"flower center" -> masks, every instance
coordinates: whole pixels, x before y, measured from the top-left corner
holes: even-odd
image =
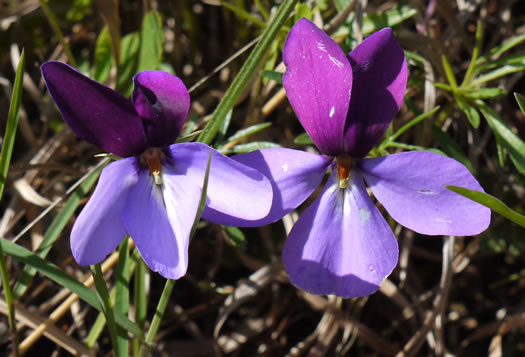
[[[352,162],[350,157],[348,156],[337,156],[336,158],[337,168],[339,180],[339,187],[343,189],[347,187],[347,183],[351,175],[351,170]]]
[[[160,185],[162,184],[161,167],[161,161],[164,156],[163,152],[158,148],[149,148],[141,155],[141,161],[147,165],[150,172],[154,178],[155,184]]]

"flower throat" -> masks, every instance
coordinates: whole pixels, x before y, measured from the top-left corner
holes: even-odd
[[[162,169],[161,161],[164,156],[163,152],[158,148],[149,148],[141,155],[141,161],[147,165],[150,172],[154,179],[155,184],[160,185],[163,183],[161,173],[161,167]]]

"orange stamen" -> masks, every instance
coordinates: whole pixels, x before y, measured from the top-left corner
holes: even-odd
[[[143,153],[142,157],[148,167],[149,171],[153,176],[155,183],[158,185],[162,184],[161,169],[161,161],[163,154],[161,150],[156,148],[150,148]]]
[[[349,180],[351,173],[351,158],[348,156],[337,156],[336,158],[338,174],[339,178],[339,187],[342,188],[346,188],[348,180]]]

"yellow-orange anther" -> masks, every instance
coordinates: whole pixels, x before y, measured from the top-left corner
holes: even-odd
[[[161,161],[163,154],[161,150],[157,148],[149,148],[143,153],[142,158],[145,162],[150,172],[153,176],[155,183],[159,185],[162,184],[161,169]]]
[[[351,158],[348,156],[337,156],[336,158],[337,168],[339,180],[339,187],[342,188],[346,188],[348,180],[349,180],[351,173]]]

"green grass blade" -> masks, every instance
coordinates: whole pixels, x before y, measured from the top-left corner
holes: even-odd
[[[481,20],[477,20],[477,25],[475,37],[475,44],[471,60],[469,64],[468,68],[463,81],[461,87],[469,83],[476,67],[476,62],[479,56],[481,49],[483,38],[483,28]]]
[[[448,81],[454,93],[456,91],[458,86],[457,83],[454,73],[450,64],[446,56],[442,54],[442,64]]]
[[[115,309],[120,312],[123,316],[127,316],[129,311],[129,284],[130,276],[129,241],[127,235],[120,245],[119,250],[119,258],[116,271],[116,279],[115,288],[116,292],[115,303]],[[128,336],[127,331],[120,327],[117,327],[117,342],[119,350],[123,355],[127,355],[129,348]]]
[[[103,311],[95,292],[84,285],[75,278],[69,275],[53,264],[41,258],[32,252],[17,244],[11,242],[4,238],[0,238],[5,253],[24,263],[35,267],[40,273],[76,294],[87,303],[99,311]],[[141,336],[142,332],[137,326],[126,317],[119,313],[115,313],[116,324],[117,323],[128,331],[137,336]]]
[[[217,107],[210,121],[206,126],[207,131],[200,136],[198,141],[209,144],[213,141],[222,123],[225,119],[228,113],[233,107],[236,101],[242,93],[244,89],[262,61],[266,52],[293,10],[298,0],[285,0],[278,10],[273,20],[264,32],[260,41],[253,50],[226,92],[223,98]]]
[[[522,113],[525,115],[525,97],[524,97],[520,94],[516,92],[515,91],[514,95],[517,102]]]
[[[518,213],[510,208],[504,203],[498,199],[493,196],[479,191],[471,190],[461,187],[455,186],[451,186],[447,185],[446,187],[450,190],[470,199],[483,205],[489,208],[493,211],[499,214],[517,224],[525,228],[525,216]]]

